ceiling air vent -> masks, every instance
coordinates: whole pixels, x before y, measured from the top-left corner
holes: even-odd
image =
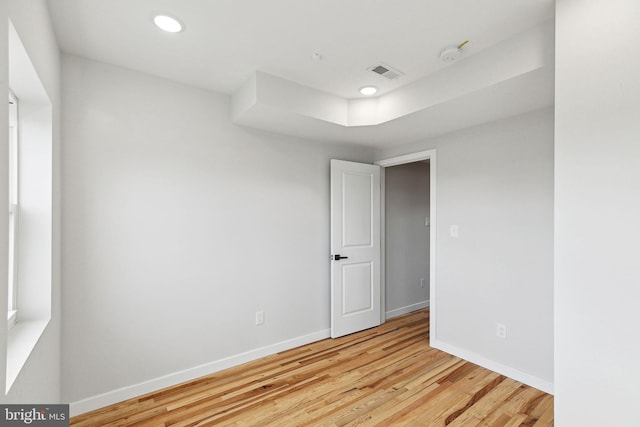
[[[368,70],[373,72],[390,80],[398,77],[404,74],[398,70],[391,67],[385,64],[380,64],[375,66],[368,68]]]

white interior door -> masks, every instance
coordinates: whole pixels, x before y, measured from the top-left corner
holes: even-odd
[[[334,338],[376,326],[381,325],[381,313],[380,214],[380,166],[331,159],[331,336]]]

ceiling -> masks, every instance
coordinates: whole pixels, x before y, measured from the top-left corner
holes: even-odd
[[[463,51],[463,59],[472,57],[499,43],[551,19],[554,13],[554,0],[256,0],[48,0],[60,48],[65,52],[143,72],[202,88],[233,95],[258,71],[262,72],[348,100],[362,97],[357,90],[362,86],[373,85],[379,88],[378,97],[426,79],[455,64],[446,64],[437,57],[442,49],[469,40]],[[185,23],[186,30],[176,34],[164,33],[152,24],[154,12],[168,12]],[[380,63],[388,64],[405,74],[390,81],[367,69]],[[364,144],[346,127],[344,140]],[[261,117],[256,122],[269,121],[268,117]],[[314,59],[315,52],[321,56],[320,60]]]

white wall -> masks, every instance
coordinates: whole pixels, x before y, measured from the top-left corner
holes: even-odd
[[[432,330],[432,338],[439,347],[549,391],[553,382],[553,109],[547,109],[472,128],[401,148],[379,151],[377,157],[381,159],[431,148],[437,149],[437,218],[435,322],[436,330]],[[507,340],[496,338],[496,322],[507,325]],[[450,237],[450,225],[458,225],[459,238]]]
[[[390,317],[402,314],[427,305],[429,300],[429,227],[425,225],[425,220],[429,215],[429,164],[425,162],[416,162],[385,168],[385,299],[387,316]],[[424,278],[424,287],[420,283],[420,278]]]
[[[557,0],[556,117],[555,299],[556,333],[555,365],[556,369],[556,421],[558,426],[620,426],[637,424],[636,409],[640,400],[640,383],[638,327],[640,323],[640,268],[638,245],[640,238],[640,99],[640,58],[628,49],[640,43],[640,3],[636,0]]]
[[[53,202],[52,271],[51,320],[21,371],[9,393],[0,397],[0,402],[11,403],[55,403],[60,401],[60,235],[60,213],[59,158],[60,136],[59,132],[60,114],[60,57],[45,1],[39,0],[27,1],[11,0],[2,4],[4,16],[8,15],[15,27],[21,39],[33,65],[53,105]],[[0,263],[1,293],[0,303],[6,308],[6,292],[7,281],[5,252],[7,245],[4,227],[0,239],[2,263]],[[7,69],[7,20],[3,18],[0,27],[2,46],[0,60],[3,76]],[[0,353],[5,355],[7,334],[4,319],[0,324]],[[7,175],[3,173],[0,177],[0,185],[4,199]],[[6,112],[4,105],[0,115],[3,124],[2,128],[6,129]],[[7,94],[7,79],[2,77],[2,92]],[[1,210],[0,223],[6,224],[6,210]],[[5,384],[5,370],[2,368],[0,382]],[[7,132],[2,132],[0,138],[6,143]],[[6,164],[5,157],[0,156],[2,162]]]
[[[243,128],[231,124],[229,97],[72,56],[63,57],[64,114],[63,129],[64,235],[63,398],[72,402],[266,346],[329,329],[329,159],[333,157],[358,161],[373,161],[372,153],[361,148],[320,144]],[[255,327],[255,310],[264,310],[266,325]]]

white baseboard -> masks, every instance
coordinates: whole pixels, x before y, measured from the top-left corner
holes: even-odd
[[[554,394],[554,386],[553,382],[518,370],[486,358],[473,352],[445,343],[433,338],[430,342],[430,346],[438,349],[495,372],[550,394]]]
[[[431,301],[427,300],[396,309],[385,312],[386,319],[390,319],[394,317],[400,316],[424,308],[429,307],[430,302]]]
[[[280,352],[325,339],[330,337],[330,330],[328,329],[313,333],[252,350],[247,352],[214,361],[188,369],[136,384],[125,387],[70,403],[70,416],[74,416],[159,390],[192,380],[232,367]]]

